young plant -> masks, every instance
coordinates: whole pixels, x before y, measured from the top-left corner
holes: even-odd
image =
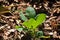
[[[46,14],[43,13],[38,14],[36,17],[36,13],[33,7],[27,7],[27,8],[25,12],[26,13],[26,16],[23,14],[23,12],[20,12],[20,18],[21,18],[21,20],[23,20],[24,21],[22,25],[26,27],[25,29],[27,29],[27,32],[29,32],[31,34],[31,36],[35,37],[38,36],[38,37],[42,37],[42,38],[46,36],[43,36],[43,31],[36,31],[37,28],[39,25],[42,25],[42,23],[46,20]],[[21,30],[18,28],[19,30],[18,31]],[[28,20],[28,18],[30,19]],[[27,16],[27,17],[26,17]],[[23,29],[24,29],[24,28]]]
[[[35,36],[36,32],[37,31],[35,31],[39,25],[41,25],[46,19],[46,15],[42,13],[40,15],[39,13],[36,17],[36,19],[32,18],[31,18],[27,21],[23,22],[23,25],[26,26],[29,31],[31,31],[30,34],[31,32],[31,36],[32,34],[35,38],[36,34]],[[42,35],[43,35],[43,34],[42,33]]]

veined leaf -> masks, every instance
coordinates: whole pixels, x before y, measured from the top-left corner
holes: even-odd
[[[23,12],[20,12],[20,16],[21,20],[26,21],[28,20],[27,17],[24,16]]]
[[[31,18],[34,18],[36,14],[36,13],[33,7],[27,7],[26,11],[26,15]]]
[[[37,23],[41,25],[46,19],[46,14],[40,13],[42,14],[38,14],[36,18]]]

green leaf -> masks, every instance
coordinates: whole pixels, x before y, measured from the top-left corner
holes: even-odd
[[[36,20],[39,26],[39,23],[41,25],[46,19],[46,14],[42,13],[40,14],[38,14],[36,18]]]
[[[20,12],[20,16],[21,20],[26,21],[28,20],[27,17],[26,18],[21,10]]]
[[[27,7],[26,11],[26,15],[31,18],[34,18],[36,14],[36,13],[33,7]]]

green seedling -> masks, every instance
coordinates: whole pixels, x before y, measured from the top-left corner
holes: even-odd
[[[27,27],[25,28],[29,30],[25,30],[31,34],[31,37],[32,35],[34,39],[37,35],[39,38],[45,38],[45,36],[43,36],[43,31],[36,31],[38,32],[35,31],[39,25],[41,25],[46,19],[46,15],[44,13],[38,14],[35,18],[34,20],[34,18],[30,18],[29,20],[23,22],[23,25]],[[24,30],[24,28],[20,28],[19,26],[17,27],[16,27],[18,31],[20,31]],[[47,37],[46,36],[46,38],[47,38]]]
[[[46,15],[42,13],[40,14],[38,14],[35,19],[33,18],[31,18],[27,21],[23,22],[23,25],[27,27],[27,29],[31,31],[32,32],[30,32],[34,39],[36,35],[35,36],[36,32],[37,31],[35,31],[39,25],[41,25],[46,19]],[[36,33],[40,36],[43,36],[43,32],[41,31],[40,31]]]

